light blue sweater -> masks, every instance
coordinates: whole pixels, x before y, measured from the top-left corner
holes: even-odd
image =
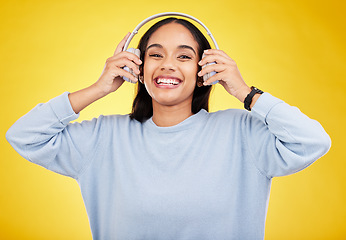
[[[143,123],[130,119],[128,115],[101,116],[96,119],[79,123],[68,123],[79,116],[72,111],[67,92],[44,104],[40,104],[16,122],[8,131],[6,137],[13,147],[25,158],[50,170],[76,179],[79,183],[91,226],[93,239],[118,239],[122,240],[147,239],[181,240],[228,239],[263,239],[266,215],[272,177],[291,174],[303,169],[327,152],[330,147],[330,138],[318,122],[310,119],[299,111],[267,93],[262,94],[250,113],[244,110],[233,109],[211,113],[202,110],[179,124],[171,127],[159,127],[150,119]]]

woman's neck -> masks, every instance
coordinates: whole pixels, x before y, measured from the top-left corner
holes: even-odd
[[[152,119],[155,124],[160,127],[168,127],[176,125],[193,115],[192,111],[191,110],[191,102],[186,104],[186,103],[181,105],[167,106],[162,105],[153,102],[153,117]]]

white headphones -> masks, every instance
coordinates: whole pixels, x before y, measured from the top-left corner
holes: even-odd
[[[162,13],[156,14],[144,20],[136,26],[136,27],[132,32],[126,42],[124,46],[123,51],[127,51],[136,54],[139,58],[140,56],[140,50],[138,49],[131,48],[127,49],[134,35],[138,33],[138,31],[143,25],[152,20],[163,16],[180,16],[188,18],[198,23],[205,29],[212,40],[216,49],[219,49],[218,44],[209,30],[201,21],[189,15],[183,13],[175,12],[166,12]],[[204,82],[205,81],[215,74],[217,73],[214,70],[213,72],[205,74],[203,77]],[[137,78],[139,78],[138,77],[131,69],[126,66],[123,69],[129,72]],[[122,78],[126,81],[131,82],[132,82],[129,78],[125,77]],[[215,62],[213,63],[209,63],[205,65],[201,66],[203,68],[208,65],[215,64]],[[218,81],[216,81],[211,84],[215,84],[219,82]],[[202,57],[203,58],[204,57],[204,53]]]

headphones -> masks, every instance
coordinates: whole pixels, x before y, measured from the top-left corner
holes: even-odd
[[[134,29],[125,43],[123,50],[123,51],[127,51],[133,53],[139,57],[140,57],[140,50],[138,49],[131,48],[127,49],[131,41],[135,34],[137,34],[139,29],[145,24],[150,21],[157,18],[165,16],[179,16],[187,18],[193,20],[198,23],[205,29],[212,40],[216,49],[219,49],[218,44],[209,30],[201,21],[196,18],[186,14],[177,12],[166,12],[162,13],[156,14],[150,17],[149,17],[138,24],[135,29]],[[216,74],[215,70],[212,72],[208,73],[203,76],[203,80],[205,81],[211,77],[212,76]],[[137,78],[139,77],[128,67],[126,65],[123,69],[129,72]],[[211,63],[207,63],[207,64],[202,66],[202,68],[206,67],[208,65],[215,64],[215,62]],[[125,77],[122,78],[126,81],[131,82],[132,82],[129,78]],[[215,84],[219,82],[220,81],[216,81],[211,84]],[[203,58],[204,57],[204,53],[202,57]]]

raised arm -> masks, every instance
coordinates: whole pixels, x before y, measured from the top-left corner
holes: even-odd
[[[133,75],[121,68],[125,65],[133,69],[134,73],[139,73],[138,67],[141,63],[140,59],[133,53],[125,52],[121,52],[128,35],[120,42],[112,57],[108,58],[103,71],[97,82],[86,88],[73,93],[65,93],[53,99],[46,103],[40,104],[13,124],[6,134],[6,138],[16,151],[28,160],[33,162],[53,171],[76,178],[86,165],[92,160],[100,142],[102,142],[102,135],[105,123],[105,117],[101,116],[99,118],[79,123],[70,124],[69,122],[76,119],[80,111],[93,102],[118,89],[124,81],[121,76],[126,76],[133,81],[137,81]]]
[[[331,143],[329,136],[318,122],[309,118],[305,115],[297,108],[289,105],[265,92],[263,95],[257,93],[253,98],[250,107],[251,113],[247,119],[245,129],[243,136],[246,141],[248,150],[254,162],[259,170],[268,177],[287,175],[298,171],[306,167],[323,155],[329,150]],[[246,84],[241,75],[235,62],[224,52],[220,50],[212,49],[205,52],[206,56],[198,63],[201,65],[208,63],[216,62],[216,64],[209,65],[201,70],[197,75],[201,76],[209,72],[216,71],[217,73],[210,78],[203,84],[207,85],[218,80],[225,90],[242,102],[251,91],[250,87]]]
[[[247,148],[255,164],[259,170],[269,178],[279,176],[289,175],[299,171],[307,167],[319,158],[328,152],[331,145],[331,139],[320,124],[315,120],[311,119],[304,114],[297,108],[289,105],[281,100],[274,97],[267,93],[263,93],[259,98],[253,107],[251,113],[252,118],[248,118],[246,130],[243,134],[247,144]]]
[[[119,44],[116,49],[113,56],[107,59],[102,73],[100,77],[97,82],[86,88],[73,93],[69,94],[69,98],[72,107],[75,113],[78,113],[86,107],[95,101],[115,91],[122,85],[124,81],[122,78],[122,76],[129,78],[133,82],[137,82],[137,79],[131,74],[123,69],[121,67],[127,66],[132,69],[137,74],[139,74],[138,64],[139,66],[142,62],[135,54],[127,52],[122,52],[122,50],[126,41],[129,36],[129,32],[125,37]]]

